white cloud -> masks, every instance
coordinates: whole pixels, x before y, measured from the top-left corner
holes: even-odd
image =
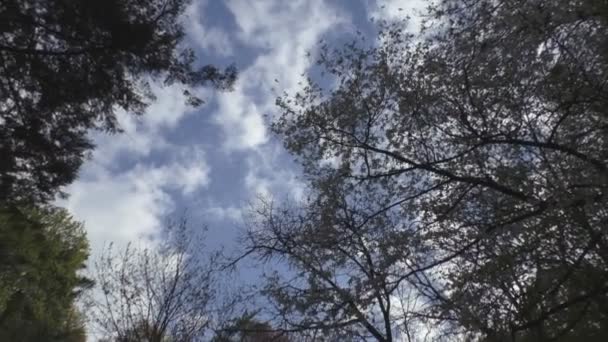
[[[264,123],[264,114],[272,114],[275,110],[275,99],[277,95],[273,90],[275,86],[284,92],[299,88],[298,83],[311,64],[311,60],[307,57],[307,53],[315,49],[320,39],[329,29],[338,27],[348,21],[342,14],[326,2],[305,0],[293,1],[269,0],[257,1],[233,0],[227,2],[227,7],[231,10],[240,29],[237,36],[243,45],[263,50],[249,67],[241,71],[234,92],[219,95],[216,119],[226,136],[224,147],[230,150],[239,150],[254,149],[267,142],[268,138]]]
[[[267,138],[265,125],[262,110],[256,102],[253,95],[247,95],[247,90],[244,89],[243,82],[244,73],[242,73],[234,91],[230,93],[220,94],[217,99],[219,110],[215,117],[215,121],[223,129],[226,139],[223,143],[224,147],[230,150],[245,149],[252,149],[266,142]]]
[[[185,116],[198,110],[186,104],[186,99],[183,93],[183,88],[178,85],[163,87],[157,84],[151,84],[151,88],[156,98],[146,110],[145,114],[141,117],[120,110],[117,114],[118,121],[123,133],[112,135],[101,133],[94,134],[94,140],[97,146],[93,153],[93,161],[109,167],[119,155],[127,154],[131,157],[144,157],[155,151],[168,150],[171,146],[164,138],[160,130],[174,129]],[[210,90],[198,89],[194,91],[199,97],[206,98],[210,95]]]
[[[113,176],[103,171],[98,174],[96,178],[88,180],[80,180],[71,185],[69,189],[70,197],[64,205],[80,220],[84,220],[88,237],[91,243],[92,254],[96,255],[106,243],[112,242],[121,244],[147,237],[153,237],[158,231],[160,227],[159,217],[168,212],[171,207],[171,201],[164,191],[148,183],[136,183],[137,179],[150,175],[141,169],[124,174]]]
[[[279,144],[272,146],[268,146],[262,151],[258,151],[249,155],[246,161],[248,166],[245,178],[245,185],[249,193],[254,197],[260,195],[264,197],[273,196],[287,196],[291,199],[299,200],[303,199],[305,192],[305,183],[299,178],[300,174],[296,166],[278,159],[282,156],[282,148]]]
[[[124,132],[116,135],[111,135],[99,133],[94,136],[96,146],[91,159],[80,169],[80,178],[66,189],[71,197],[59,203],[69,209],[77,219],[84,221],[92,249],[92,254],[96,255],[105,243],[113,242],[119,244],[155,236],[162,227],[162,222],[175,206],[169,192],[178,191],[184,195],[188,195],[209,183],[209,167],[206,162],[203,150],[195,146],[184,147],[176,146],[167,141],[164,133],[176,128],[184,117],[196,109],[186,105],[181,86],[173,86],[162,88],[153,84],[152,89],[157,99],[151,104],[142,118],[122,112],[118,114],[119,123]],[[153,163],[146,162],[153,152],[166,155],[162,164],[160,159]],[[200,90],[198,95],[205,95]],[[126,165],[123,160],[129,161]]]
[[[86,176],[73,183],[68,189],[70,197],[62,204],[80,220],[84,221],[93,254],[97,254],[104,244],[112,242],[121,245],[132,241],[155,238],[162,228],[162,222],[174,207],[174,202],[169,194],[170,189],[180,191],[184,194],[189,194],[209,183],[208,170],[201,151],[182,152],[183,157],[175,160],[168,164],[155,167],[150,165],[138,164],[125,172],[114,173],[96,164],[86,164],[84,172]]]
[[[192,41],[206,53],[208,53],[223,57],[230,56],[234,54],[234,48],[228,35],[225,31],[217,27],[210,27],[205,25],[203,21],[206,9],[207,1],[193,1],[191,5],[186,9],[185,13],[186,29]]]
[[[230,221],[234,223],[240,224],[242,220],[242,209],[232,206],[228,206],[224,207],[220,206],[208,205],[204,210],[204,214],[213,219],[223,221]]]
[[[188,195],[200,188],[207,186],[210,181],[209,176],[210,168],[207,164],[203,150],[195,146],[191,146],[187,148],[181,148],[174,152],[178,156],[174,163],[164,167],[164,171],[168,173],[170,178],[163,182],[181,190],[183,194]]]

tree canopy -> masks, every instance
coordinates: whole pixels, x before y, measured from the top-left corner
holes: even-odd
[[[442,0],[430,9],[425,28],[418,37],[406,32],[401,24],[385,25],[372,47],[356,42],[339,49],[324,47],[318,63],[334,85],[327,90],[311,79],[303,91],[277,100],[283,114],[273,123],[273,129],[284,141],[287,148],[303,165],[310,189],[303,213],[279,207],[272,216],[264,211],[249,235],[248,251],[266,260],[288,260],[299,279],[284,275],[291,284],[270,277],[271,296],[286,324],[301,329],[318,329],[318,317],[326,317],[326,325],[357,327],[379,341],[395,340],[390,328],[399,324],[385,307],[391,292],[374,293],[398,279],[414,292],[419,304],[410,314],[434,326],[433,336],[490,340],[557,340],[606,338],[608,292],[608,211],[608,112],[607,84],[608,64],[608,7],[604,2],[574,1],[540,1]],[[387,313],[390,327],[379,329],[369,319]]]
[[[0,339],[8,341],[85,341],[85,333],[82,318],[75,306],[75,301],[81,292],[93,284],[80,274],[88,255],[88,245],[82,225],[74,220],[65,210],[53,208],[37,209],[11,208],[3,207],[0,211],[0,254],[3,259],[0,268]]]
[[[408,254],[403,252],[403,247],[411,243],[409,234],[401,229],[393,217],[381,213],[372,217],[363,217],[363,209],[374,199],[369,197],[356,202],[348,201],[338,187],[333,187],[326,195],[304,203],[288,205],[278,205],[270,201],[263,200],[256,206],[252,224],[255,228],[247,233],[245,244],[260,260],[285,259],[294,270],[270,275],[262,292],[272,300],[281,329],[305,336],[317,336],[313,340],[325,341],[344,340],[368,340],[391,341],[393,336],[406,335],[418,323],[411,311],[416,305],[403,270],[403,265],[408,259]]]
[[[141,114],[152,95],[148,87],[149,81],[159,81],[167,85],[177,82],[189,86],[212,85],[221,89],[228,89],[235,79],[235,70],[233,66],[222,70],[210,65],[198,67],[192,50],[183,46],[184,32],[180,15],[188,4],[189,0],[82,0],[68,1],[8,0],[0,3],[0,146],[0,200],[14,202],[46,202],[62,191],[61,187],[73,181],[86,154],[94,146],[86,134],[91,129],[100,129],[112,132],[119,131],[116,119],[116,111],[121,109],[134,114]],[[202,101],[186,91],[190,104],[197,105]]]

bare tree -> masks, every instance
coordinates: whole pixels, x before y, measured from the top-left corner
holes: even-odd
[[[418,330],[420,321],[413,313],[419,308],[403,274],[409,255],[403,252],[403,246],[414,242],[409,240],[409,234],[398,227],[392,212],[375,213],[370,197],[348,202],[335,182],[326,185],[332,188],[331,195],[321,197],[314,201],[276,207],[271,200],[261,199],[252,214],[245,242],[247,252],[263,262],[286,261],[290,267],[289,271],[273,274],[268,277],[263,292],[270,300],[273,305],[268,315],[274,315],[276,324],[287,332],[296,332],[309,336],[316,334],[316,340],[366,340],[370,338],[378,341],[417,340],[412,330]]]
[[[342,197],[312,209],[317,214],[336,219],[346,215],[341,213],[365,198],[370,209],[366,217],[392,212],[395,220],[376,230],[388,240],[395,230],[405,235],[395,248],[403,270],[398,274],[418,290],[427,304],[417,313],[473,338],[496,340],[546,340],[564,338],[602,338],[608,324],[608,161],[608,82],[608,24],[605,3],[580,1],[439,0],[422,38],[410,36],[399,26],[384,27],[375,47],[351,44],[340,50],[323,49],[319,63],[331,78],[331,90],[312,82],[300,93],[279,99],[283,114],[272,127],[303,165],[313,198],[332,198],[337,183]],[[269,252],[308,256],[297,262],[325,276],[325,262],[333,259],[312,249],[304,251],[310,239],[341,241],[327,249],[337,253],[350,235],[343,231],[333,239],[331,225],[320,224],[310,214],[311,223],[291,223],[287,226],[302,226],[286,235],[275,219],[257,234],[271,234],[264,246]],[[365,299],[358,292],[353,300]]]
[[[200,256],[193,255],[191,246],[200,249],[201,245],[192,245],[192,238],[186,235],[186,223],[184,219],[168,229],[176,239],[168,239],[159,246],[149,247],[137,247],[131,244],[122,250],[115,251],[111,244],[96,263],[95,280],[101,293],[95,293],[93,303],[90,311],[93,324],[107,339],[124,342],[137,341],[159,342],[164,341],[183,342],[194,341],[202,337],[210,322],[211,317],[209,304],[213,294],[213,258],[202,262]]]

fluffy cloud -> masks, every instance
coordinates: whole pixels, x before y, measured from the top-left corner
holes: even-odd
[[[287,196],[291,199],[302,199],[305,192],[305,185],[299,177],[300,175],[298,168],[286,159],[281,146],[277,145],[273,145],[255,153],[251,153],[247,159],[248,168],[245,178],[245,185],[249,193],[255,196]]]
[[[163,166],[153,167],[149,165],[139,164],[128,170],[116,173],[94,164],[89,164],[84,171],[88,174],[69,187],[70,198],[63,204],[79,219],[85,221],[88,235],[95,255],[105,243],[113,242],[120,244],[141,239],[152,239],[161,231],[163,218],[170,213],[175,205],[168,191],[176,190],[187,194],[209,183],[207,175],[209,170],[202,159],[202,153],[198,151],[199,157],[186,160],[178,160]]]
[[[329,29],[338,27],[348,21],[341,13],[326,2],[305,0],[295,1],[264,0],[259,1],[232,0],[227,2],[227,6],[234,16],[239,29],[236,36],[243,45],[262,51],[249,67],[242,70],[234,92],[222,94],[218,97],[218,110],[216,114],[216,121],[223,130],[226,138],[223,146],[229,150],[243,150],[256,148],[268,141],[264,120],[264,114],[271,114],[275,109],[275,99],[277,95],[273,88],[289,91],[297,88],[302,76],[310,66],[311,61],[306,54],[314,49],[321,38]]]
[[[194,110],[185,104],[185,100],[179,87],[169,87],[165,88],[153,87],[157,99],[148,109],[142,119],[125,113],[119,113],[119,118],[123,133],[116,135],[97,134],[94,138],[96,148],[90,160],[86,162],[81,171],[79,179],[68,187],[69,198],[59,203],[70,210],[77,219],[84,221],[93,254],[97,254],[103,245],[110,242],[121,244],[142,239],[149,240],[159,234],[164,219],[176,207],[172,194],[179,193],[185,197],[209,183],[209,167],[203,150],[196,146],[175,146],[165,138],[165,133],[176,128],[181,119]]]
[[[233,92],[220,95],[217,100],[218,102],[219,110],[215,117],[215,121],[222,129],[224,133],[225,139],[223,143],[223,147],[229,150],[236,150],[253,149],[267,141],[266,129],[263,117],[263,104],[257,103],[257,100],[253,94],[249,94],[244,83],[248,81],[242,78],[248,77],[245,71],[241,76]]]
[[[208,217],[214,220],[223,221],[227,221],[233,223],[240,224],[242,219],[242,209],[234,206],[229,206],[225,207],[217,206],[212,204],[208,204],[205,208],[203,213]]]
[[[198,0],[200,1],[193,1],[191,5],[187,8],[184,14],[184,18],[187,23],[185,26],[188,34],[193,42],[201,49],[205,51],[221,57],[231,56],[234,52],[234,48],[231,43],[232,41],[226,31],[218,27],[212,27],[204,25],[204,15],[207,5],[207,1]]]
[[[172,191],[179,191],[185,196],[208,183],[208,168],[202,152],[195,153],[195,159],[189,151],[181,154],[180,147],[167,140],[165,132],[177,130],[182,119],[195,110],[186,106],[181,88],[177,86],[163,88],[152,85],[157,98],[141,119],[126,113],[119,113],[119,121],[124,132],[118,135],[97,134],[94,138],[97,146],[92,159],[82,170],[80,179],[69,187],[70,198],[63,203],[80,219],[85,221],[94,251],[102,244],[111,241],[120,243],[158,234],[163,218],[176,206]],[[217,94],[217,111],[213,116],[226,137],[220,143],[227,151],[260,149],[268,140],[263,114],[275,111],[273,86],[285,90],[294,89],[311,62],[306,55],[329,29],[346,21],[338,12],[323,1],[248,1],[237,0],[226,3],[239,29],[233,36],[244,46],[262,51],[248,67],[242,70],[234,92]],[[243,170],[247,189],[251,194],[290,187],[296,183],[294,176],[287,171],[279,172],[273,175],[272,156],[279,152],[271,145],[265,150],[259,150],[247,158],[248,170]],[[192,41],[219,55],[232,53],[233,45],[224,30],[205,27],[199,19],[205,8],[205,2],[196,2],[188,8],[187,16],[186,27]],[[240,215],[236,207],[222,208],[210,204],[206,210],[211,214],[227,219],[236,219]],[[168,164],[160,161],[168,155],[175,156]]]
[[[117,112],[118,121],[123,132],[115,135],[110,135],[103,133],[93,134],[96,145],[92,158],[93,162],[109,167],[120,157],[125,155],[131,158],[148,157],[153,151],[164,151],[172,148],[171,144],[165,139],[162,133],[163,130],[173,130],[184,117],[196,111],[196,108],[186,105],[186,99],[183,94],[183,87],[176,85],[165,87],[152,83],[151,88],[156,97],[147,109],[145,114],[141,117],[122,111]],[[210,90],[197,89],[196,94],[204,99],[209,96]]]

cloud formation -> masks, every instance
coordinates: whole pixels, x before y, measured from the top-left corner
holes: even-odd
[[[278,142],[273,140],[266,128],[265,116],[276,113],[275,98],[284,91],[294,92],[313,63],[307,53],[313,53],[321,39],[348,26],[351,21],[349,12],[330,1],[314,0],[260,0],[256,1],[230,0],[223,3],[226,13],[232,16],[234,26],[207,26],[209,1],[195,1],[187,10],[185,24],[191,42],[214,57],[234,55],[237,46],[251,56],[240,69],[239,79],[233,92],[213,94],[210,90],[197,90],[209,102],[201,108],[195,109],[187,106],[179,86],[166,87],[152,86],[157,98],[142,118],[121,112],[118,119],[125,133],[115,135],[95,134],[94,139],[97,146],[90,161],[83,167],[80,178],[67,189],[71,197],[62,203],[79,219],[85,221],[94,255],[105,242],[121,243],[158,236],[165,218],[177,209],[187,208],[198,210],[218,222],[238,221],[248,200],[259,194],[274,194],[302,197],[303,186],[298,177],[298,172]],[[210,125],[215,140],[211,141],[207,134],[192,136],[181,135],[193,124],[189,117],[195,113],[209,119],[200,124]],[[240,158],[238,174],[227,176],[218,171],[210,180],[211,169],[223,163],[219,158]],[[232,202],[226,200],[226,195],[211,192],[201,193],[212,181],[216,190],[239,194]]]
[[[176,204],[171,195],[176,192],[184,196],[188,196],[209,183],[210,167],[207,162],[204,151],[196,145],[188,146],[177,146],[168,141],[164,132],[176,129],[180,120],[193,110],[186,106],[181,91],[178,87],[155,88],[157,99],[148,109],[143,118],[139,118],[123,113],[119,114],[120,123],[125,133],[114,135],[96,134],[94,139],[97,146],[90,160],[86,162],[80,173],[79,179],[68,187],[69,198],[60,203],[71,211],[77,219],[84,221],[94,255],[105,244],[111,242],[122,244],[140,239],[151,239],[161,231],[163,218],[170,214]]]
[[[240,29],[235,35],[242,45],[261,51],[249,67],[242,70],[234,92],[222,94],[217,97],[218,107],[215,118],[225,135],[224,147],[230,150],[255,149],[268,141],[268,134],[265,127],[264,115],[272,114],[275,110],[276,89],[283,91],[290,91],[299,87],[298,83],[311,65],[311,60],[306,55],[316,48],[317,43],[330,29],[334,29],[349,21],[344,14],[327,2],[315,0],[284,1],[274,0],[251,1],[233,0],[226,3]]]
[[[192,41],[197,47],[214,55],[222,57],[232,56],[234,53],[234,47],[228,33],[220,27],[214,26],[209,26],[205,24],[205,13],[207,9],[208,1],[203,0],[193,1],[191,5],[187,8],[184,14],[185,28]]]

